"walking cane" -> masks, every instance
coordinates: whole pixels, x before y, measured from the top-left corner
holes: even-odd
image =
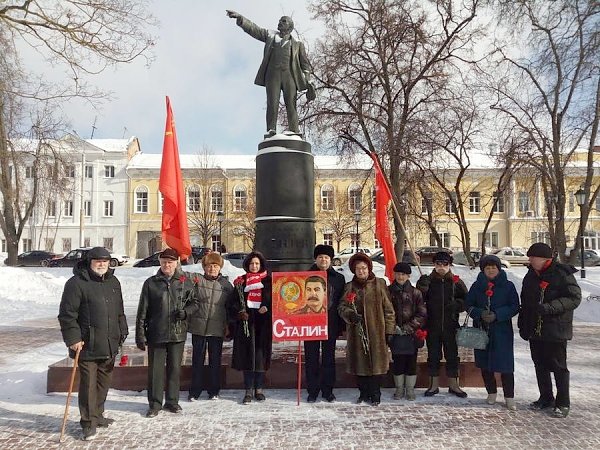
[[[80,354],[81,348],[78,348],[75,356],[72,370],[70,380],[68,392],[61,430],[59,441],[59,443],[62,443],[66,426],[69,408],[70,404],[70,400],[73,388],[76,372],[78,366],[78,362]]]

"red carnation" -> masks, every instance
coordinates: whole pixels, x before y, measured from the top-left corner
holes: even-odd
[[[458,275],[453,275],[453,283],[456,284],[459,282],[460,278]]]
[[[415,337],[419,340],[425,341],[424,340],[426,339],[428,332],[427,334],[427,330],[419,329],[415,331]]]
[[[128,361],[128,355],[122,355],[120,359],[119,366],[123,366],[127,365]]]
[[[199,282],[199,279],[196,275],[193,279],[193,282],[196,286]]]
[[[346,296],[346,301],[351,304],[355,302],[356,298],[356,293],[354,292],[349,292]]]
[[[492,282],[488,282],[488,289],[492,289],[494,287],[494,283]]]
[[[545,290],[549,284],[547,281],[541,281],[539,285],[542,290]]]
[[[179,278],[179,280],[182,284],[183,283],[186,281],[186,277],[183,275],[182,274]]]
[[[493,295],[493,291],[491,289],[487,289],[485,293],[487,297],[492,297]]]

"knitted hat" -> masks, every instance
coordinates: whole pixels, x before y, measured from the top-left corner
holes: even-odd
[[[88,252],[86,256],[88,260],[110,260],[111,256],[109,252],[103,247],[95,247],[88,251]]]
[[[224,264],[224,261],[222,257],[218,253],[214,252],[210,252],[205,255],[202,259],[202,265],[203,267],[207,266],[211,264],[217,264],[222,268]]]
[[[400,262],[394,266],[393,271],[394,272],[406,274],[408,275],[412,273],[411,267],[408,263]]]
[[[453,262],[453,258],[448,252],[444,251],[440,251],[436,253],[435,254],[433,258],[433,262],[447,262],[448,264],[452,264]]]
[[[333,259],[334,255],[334,251],[333,247],[329,245],[320,244],[315,246],[314,253],[314,258],[316,259],[318,255],[326,255]]]
[[[172,260],[177,260],[179,257],[178,251],[172,248],[166,248],[159,254],[159,258],[167,259]]]
[[[552,250],[547,244],[541,242],[537,242],[530,246],[527,252],[527,256],[539,257],[544,258],[550,259],[553,257]]]
[[[373,265],[371,259],[366,254],[362,253],[355,253],[349,260],[348,264],[350,269],[353,274],[355,273],[355,267],[358,262],[363,262],[367,264],[369,272],[371,273],[373,269]]]
[[[479,262],[480,268],[483,271],[485,267],[490,266],[496,266],[500,271],[502,268],[501,262],[500,260],[497,256],[493,255],[486,255],[481,258]]]

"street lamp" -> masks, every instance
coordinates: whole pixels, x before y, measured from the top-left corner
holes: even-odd
[[[361,212],[357,209],[354,213],[354,219],[356,223],[356,253],[358,253],[359,249],[359,240],[360,242],[359,235],[359,223],[361,219]]]
[[[217,219],[219,226],[219,247],[218,249],[219,253],[222,253],[222,246],[223,248],[222,241],[222,226],[224,219],[224,214],[222,211],[218,211],[217,214]]]
[[[583,207],[586,203],[587,199],[587,193],[581,186],[578,191],[576,191],[574,195],[579,206],[580,210],[580,228],[581,233],[580,237],[581,247],[581,270],[580,274],[582,279],[586,277],[585,270],[585,265],[584,260],[585,256],[584,251],[584,232],[582,224],[582,211]]]

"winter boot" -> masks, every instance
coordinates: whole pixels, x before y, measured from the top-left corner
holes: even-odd
[[[494,405],[496,402],[497,397],[497,393],[489,393],[486,400],[486,403],[490,405]]]
[[[394,375],[394,382],[396,389],[394,394],[393,397],[395,400],[399,400],[403,398],[404,398],[404,394],[405,376],[404,374],[400,375]]]
[[[242,401],[242,404],[248,404],[252,402],[252,390],[250,389],[246,389],[245,394]]]
[[[514,398],[505,398],[506,408],[510,411],[516,411],[517,409],[516,403]]]
[[[467,393],[462,390],[459,386],[459,379],[457,378],[448,378],[448,392],[460,398],[465,398],[467,397]]]
[[[430,382],[429,387],[425,392],[424,394],[426,397],[430,397],[435,395],[439,393],[439,377],[437,376],[433,376],[431,377],[430,378]]]
[[[416,383],[417,375],[407,375],[405,378],[406,395],[406,399],[410,401],[412,401],[416,400],[415,392],[414,390]]]

